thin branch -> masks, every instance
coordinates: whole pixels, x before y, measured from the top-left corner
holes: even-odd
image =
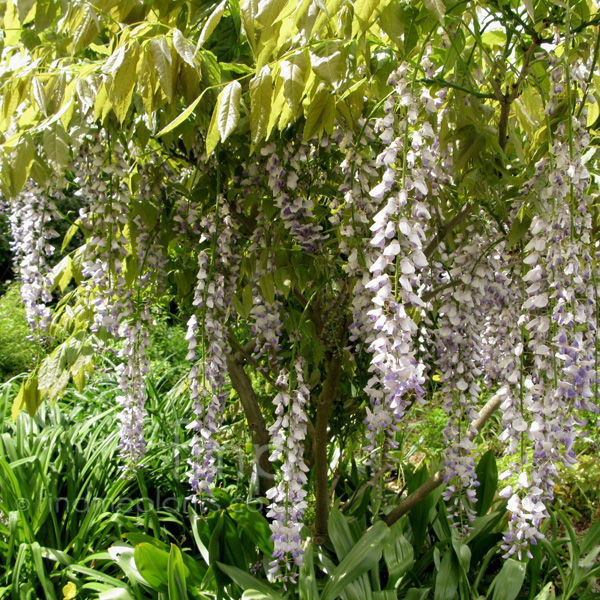
[[[255,347],[256,343],[253,339],[249,341],[243,346],[236,340],[234,336],[230,334],[228,339],[230,343],[244,359],[243,364],[247,363],[252,365],[255,369],[259,371],[268,383],[274,387],[277,387],[276,383],[257,360],[251,355],[251,351]]]
[[[571,32],[572,34],[576,34],[591,26],[595,26],[600,25],[600,16],[596,16],[595,18],[589,21],[583,23],[577,27],[572,29]]]
[[[433,299],[439,294],[451,287],[454,287],[454,280],[446,283],[442,284],[435,288],[426,292],[422,295],[422,299],[424,302],[428,302]]]
[[[260,406],[250,380],[244,369],[245,356],[239,352],[234,354],[229,354],[226,358],[229,376],[233,387],[238,394],[243,407],[251,434],[261,493],[264,493],[274,485],[274,475],[273,466],[269,459],[269,446],[270,438]]]
[[[495,94],[479,92],[459,85],[452,82],[446,80],[441,77],[426,79],[417,80],[421,83],[428,85],[438,85],[442,87],[447,87],[458,90],[473,96],[480,99],[493,99],[497,98]]]
[[[327,376],[318,399],[315,432],[313,442],[316,490],[315,515],[312,537],[315,545],[324,545],[327,539],[328,531],[329,498],[328,485],[328,463],[327,450],[329,438],[328,433],[328,424],[332,406],[336,396],[341,375],[342,355],[336,354],[331,359],[328,366]]]
[[[350,321],[348,315],[339,322],[335,335],[337,349],[333,351],[327,365],[327,373],[324,384],[318,399],[313,441],[313,453],[315,472],[315,518],[312,533],[312,539],[316,545],[324,545],[328,538],[329,496],[328,477],[328,460],[327,451],[329,440],[328,428],[331,411],[337,394],[342,372],[343,354],[339,349],[346,345]]]
[[[420,486],[416,491],[411,494],[405,499],[385,517],[384,521],[388,526],[392,525],[408,512],[444,482],[445,470],[441,469]],[[467,434],[467,438],[472,441],[494,412],[498,409],[502,402],[502,398],[498,395],[494,395],[481,410],[478,418],[473,421],[470,426]]]
[[[504,152],[508,139],[508,122],[512,103],[517,99],[520,94],[520,88],[526,76],[532,56],[540,43],[539,38],[533,38],[530,46],[524,54],[523,61],[519,75],[516,81],[512,84],[511,91],[502,94],[498,80],[492,79],[490,82],[494,90],[496,98],[501,106],[501,111],[498,126],[498,141],[501,148]]]
[[[473,208],[472,203],[467,203],[460,212],[456,214],[453,218],[440,228],[436,234],[426,247],[424,252],[427,258],[430,258],[433,253],[449,232],[462,223],[467,220]]]

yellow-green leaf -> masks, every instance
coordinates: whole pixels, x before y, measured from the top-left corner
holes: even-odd
[[[78,371],[72,374],[73,381],[77,388],[79,392],[82,392],[85,386],[86,374],[86,369],[87,368],[83,367]]]
[[[36,375],[34,372],[27,380],[23,382],[15,399],[12,406],[11,417],[15,421],[25,407],[31,417],[35,416],[37,409],[41,403],[41,395],[38,389],[38,380]]]
[[[251,114],[250,122],[251,126],[251,140],[254,145],[263,138],[268,124],[271,107],[272,85],[272,79],[271,72],[268,66],[264,66],[261,70],[250,82]]]
[[[294,114],[298,110],[304,91],[306,80],[307,61],[304,53],[297,53],[288,60],[280,62],[280,73],[283,80],[283,92],[288,103]]]
[[[214,107],[206,137],[206,159],[207,161],[212,154],[220,140],[220,133],[218,123],[219,119],[219,115],[222,97],[220,94]]]
[[[38,388],[38,380],[35,375],[30,377],[25,386],[24,395],[25,406],[29,415],[32,417],[36,414],[37,410],[41,403],[42,397],[39,389]]]
[[[94,106],[94,120],[96,121],[100,118],[104,119],[107,112],[107,106],[110,111],[111,105],[108,99],[108,93],[104,82],[100,87],[96,96]]]
[[[258,10],[255,16],[256,21],[265,28],[267,29],[267,31],[263,30],[262,35],[268,34],[268,30],[276,22],[277,18],[286,4],[288,0],[261,0],[258,4]]]
[[[235,128],[238,122],[240,114],[241,86],[237,79],[227,84],[220,94],[220,102],[218,114],[218,128],[223,143]]]
[[[344,49],[336,44],[329,43],[323,49],[323,54],[319,55],[315,53],[311,53],[311,65],[314,72],[322,79],[331,85],[335,87],[345,75],[346,71],[346,57]]]
[[[389,0],[357,0],[354,4],[354,19],[352,23],[352,36],[354,37],[360,34],[364,34],[375,21],[383,9],[389,4]]]
[[[159,137],[171,131],[188,118],[201,100],[204,94],[203,91],[192,103],[176,118],[160,131],[157,135]]]
[[[271,104],[271,108],[265,138],[269,139],[273,130],[273,129],[282,115],[283,109],[287,107],[289,112],[291,112],[285,98],[284,91],[283,92],[284,83],[283,79],[279,76],[275,78],[275,84]]]
[[[439,21],[443,23],[445,15],[446,9],[445,5],[443,0],[423,0],[426,7]]]
[[[44,116],[47,116],[47,104],[45,92],[43,86],[37,77],[33,77],[31,82],[32,88],[32,92],[33,96]]]
[[[321,135],[324,129],[329,130],[332,128],[335,111],[335,99],[329,88],[324,83],[320,83],[309,105],[303,135],[303,140],[307,141],[317,135]]]
[[[70,256],[66,256],[55,266],[52,272],[54,287],[58,286],[63,293],[73,277],[73,271],[72,260]]]
[[[79,218],[75,223],[71,225],[64,237],[62,243],[61,249],[61,253],[64,252],[70,242],[79,229],[80,223]]]
[[[75,30],[73,37],[72,48],[73,54],[90,45],[96,38],[100,31],[100,25],[98,21],[98,17],[95,10],[90,4],[86,4],[82,9],[81,20]]]
[[[600,104],[597,100],[596,102],[587,104],[587,108],[588,112],[587,117],[587,126],[590,127],[594,124],[600,115]]]
[[[115,73],[109,97],[117,117],[122,124],[125,119],[131,102],[136,81],[136,76],[139,53],[139,47],[136,41],[127,52],[121,64]]]
[[[160,84],[169,102],[171,102],[173,97],[173,83],[172,60],[171,52],[167,40],[164,38],[150,40],[149,45],[150,51]]]
[[[34,144],[29,136],[25,136],[19,142],[13,152],[11,163],[11,175],[10,180],[11,186],[11,195],[16,196],[22,189],[29,175],[35,152]]]
[[[188,64],[193,67],[195,66],[195,62],[194,58],[195,54],[195,50],[189,43],[185,38],[182,33],[179,29],[175,28],[173,32],[173,44],[175,49],[184,62]]]
[[[154,101],[155,91],[157,79],[154,70],[154,64],[150,49],[145,47],[142,57],[138,64],[137,83],[137,92],[140,96],[146,113],[150,116],[155,111]]]
[[[255,27],[255,20],[258,9],[258,0],[245,0],[240,6],[240,12],[247,39],[253,51],[256,52],[257,43]]]
[[[6,6],[3,19],[4,46],[12,46],[18,44],[20,40],[21,30],[21,24],[19,20],[16,6],[14,0],[9,0],[6,2]]]
[[[28,22],[34,18],[35,14],[36,4],[35,0],[16,0],[16,4],[18,12],[19,19],[22,24]]]
[[[223,15],[227,0],[223,0],[213,11],[205,23],[200,34],[197,45],[197,49],[203,46],[219,23]]]
[[[44,129],[43,136],[43,143],[45,155],[52,168],[59,172],[68,164],[70,157],[70,140],[61,122],[59,121]]]
[[[85,110],[89,108],[94,106],[95,94],[86,79],[81,78],[77,80],[76,86],[76,90],[79,101],[80,106]]]
[[[121,46],[106,60],[101,69],[102,73],[109,74],[116,72],[119,67],[125,58],[126,50],[126,46]]]
[[[20,387],[16,397],[13,401],[11,413],[11,417],[14,422],[25,407],[25,399],[24,394],[25,386],[26,382],[23,382]]]

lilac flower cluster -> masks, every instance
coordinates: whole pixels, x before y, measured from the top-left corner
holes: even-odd
[[[478,261],[485,262],[493,277],[486,277],[485,293],[482,299],[482,359],[484,382],[488,389],[497,389],[496,393],[503,400],[500,408],[503,428],[498,440],[506,443],[505,453],[509,456],[515,455],[519,447],[523,447],[523,433],[526,429],[522,404],[522,382],[524,371],[524,344],[523,333],[520,321],[523,301],[522,273],[518,250],[508,250],[506,241],[492,242],[493,248],[484,251]],[[512,461],[509,466],[515,472],[521,468],[520,461]],[[500,239],[501,233],[488,233],[488,240]],[[507,220],[509,224],[514,222],[514,210]]]
[[[78,214],[83,229],[89,232],[84,252],[82,273],[86,280],[81,293],[89,297],[93,308],[92,332],[102,328],[117,337],[119,333],[119,321],[124,305],[130,300],[132,293],[124,277],[124,259],[127,254],[127,240],[123,234],[123,228],[127,225],[130,195],[125,183],[128,169],[124,148],[117,142],[114,146],[112,156],[107,156],[105,140],[100,136],[91,136],[88,142],[82,145],[76,163],[78,167],[74,182],[79,188],[74,194],[81,199],[83,205]]]
[[[56,208],[55,200],[51,195],[53,187],[45,188],[29,178],[24,189],[13,201],[8,214],[12,238],[11,245],[21,282],[21,294],[25,308],[26,318],[34,335],[41,336],[47,333],[51,318],[51,310],[47,305],[52,299],[53,277],[47,267],[46,258],[54,253],[54,247],[48,242],[59,235],[50,226],[51,220],[59,218]]]
[[[84,252],[82,273],[86,279],[81,292],[90,299],[93,310],[92,332],[103,329],[116,338],[124,340],[117,356],[123,361],[117,366],[120,395],[116,398],[120,406],[120,456],[124,462],[124,471],[126,475],[136,470],[145,454],[144,426],[146,390],[144,378],[148,371],[146,352],[148,341],[147,325],[151,320],[146,308],[137,308],[133,290],[128,284],[125,275],[125,260],[128,242],[123,230],[128,223],[131,198],[125,179],[129,169],[125,148],[118,142],[112,145],[110,155],[107,151],[107,141],[100,135],[91,134],[80,149],[77,163],[78,169],[73,182],[80,187],[76,192],[84,205],[79,212],[80,223],[89,233]],[[150,244],[146,235],[146,244],[142,237],[138,246],[138,260]],[[148,285],[140,276],[139,294]],[[138,219],[137,225],[141,228],[143,223]]]
[[[590,198],[585,194],[591,178],[582,158],[589,141],[583,109],[580,118],[572,116],[566,124],[561,122],[554,133],[550,155],[538,163],[535,176],[524,187],[523,193],[535,192],[543,209],[532,220],[524,261],[528,269],[523,277],[526,287],[522,323],[528,334],[528,348],[533,358],[533,368],[524,381],[523,403],[531,418],[531,424],[522,424],[532,445],[533,454],[529,468],[522,471],[516,486],[508,486],[500,493],[509,499],[509,510],[513,513],[504,547],[507,556],[525,553],[531,557],[529,547],[541,537],[539,525],[548,515],[546,506],[552,500],[559,465],[572,466],[575,461],[574,445],[577,429],[585,423],[575,410],[599,411],[592,401],[597,381],[596,283],[592,250],[590,246],[592,224],[589,208]],[[550,99],[546,108],[548,115],[553,113],[559,99],[564,96],[566,73],[564,65],[550,54]],[[581,65],[567,66],[573,79],[585,93],[587,76]]]
[[[371,329],[367,337],[368,350],[372,354],[370,370],[372,376],[366,387],[372,405],[367,410],[367,450],[379,454],[380,468],[384,468],[389,457],[389,450],[395,448],[394,434],[412,399],[422,402],[425,365],[418,357],[416,340],[418,331],[414,316],[424,309],[425,304],[420,296],[422,289],[421,273],[429,264],[424,249],[430,215],[428,206],[430,197],[437,194],[439,183],[447,179],[436,158],[439,153],[439,141],[431,123],[437,126],[437,120],[426,118],[436,114],[438,105],[424,89],[417,99],[410,90],[406,78],[407,64],[391,74],[389,83],[394,86],[394,93],[384,103],[384,116],[377,121],[375,128],[384,147],[375,164],[384,169],[382,180],[369,192],[372,200],[378,202],[388,198],[373,219],[371,249],[366,256],[371,279],[364,285],[371,295],[371,309],[366,313]],[[403,109],[405,117],[398,121],[396,115],[397,102]],[[421,109],[427,117],[416,123]]]
[[[148,299],[164,289],[166,278],[166,251],[156,240],[154,232],[139,212],[134,210],[134,199],[127,184],[127,176],[135,155],[117,141],[108,149],[107,141],[100,135],[91,133],[80,149],[74,183],[80,187],[76,193],[84,205],[79,212],[80,223],[89,233],[84,251],[82,272],[86,280],[81,292],[90,298],[93,309],[92,331],[103,329],[123,342],[117,356],[123,361],[116,367],[121,394],[116,398],[121,407],[120,420],[120,456],[125,461],[124,470],[127,474],[136,470],[145,452],[143,427],[146,392],[144,380],[149,368],[146,354],[148,343],[148,330],[152,322],[147,303]],[[159,192],[151,164],[139,164],[136,202],[150,202]],[[125,227],[129,227],[129,240],[125,235]],[[134,278],[135,287],[127,280]]]
[[[281,349],[280,342],[283,330],[283,310],[282,293],[278,288],[274,288],[274,297],[272,301],[268,301],[264,296],[260,284],[263,277],[273,277],[276,269],[273,253],[263,254],[262,245],[271,233],[267,223],[266,215],[261,209],[256,216],[256,226],[252,234],[247,250],[248,255],[258,257],[256,269],[250,281],[253,295],[253,305],[250,312],[250,335],[256,342],[253,350],[254,358],[258,361],[264,358],[268,363],[259,367],[263,372],[270,371],[277,373],[280,369],[278,353]],[[246,177],[242,182],[250,183]]]
[[[192,315],[188,322],[188,331],[186,337],[188,341],[188,359],[194,363],[189,374],[190,390],[195,418],[188,426],[193,432],[188,476],[192,490],[192,499],[197,502],[207,502],[217,474],[217,459],[220,446],[216,436],[222,421],[227,394],[225,389],[227,369],[226,356],[229,350],[228,335],[225,318],[232,305],[232,291],[235,287],[239,266],[239,257],[234,253],[235,243],[238,234],[223,198],[220,198],[219,215],[221,227],[217,226],[215,214],[212,219],[205,217],[201,220],[202,241],[214,240],[213,265],[207,250],[201,250],[198,255],[198,272],[193,304],[200,312],[200,322],[197,315]],[[199,342],[202,348],[202,365],[196,362]]]
[[[310,253],[314,253],[321,247],[323,240],[322,227],[314,222],[313,209],[313,201],[310,197],[310,188],[314,174],[310,166],[311,156],[318,152],[319,146],[312,144],[300,144],[296,149],[292,144],[288,144],[279,155],[275,143],[269,143],[261,150],[261,154],[267,158],[266,167],[268,173],[267,184],[273,195],[275,205],[279,208],[283,224],[301,248]]]
[[[269,429],[272,439],[273,451],[270,457],[271,462],[283,461],[277,475],[277,485],[266,492],[271,502],[267,516],[272,519],[271,526],[274,547],[273,560],[270,564],[269,573],[285,583],[296,583],[295,566],[301,566],[304,552],[301,547],[302,518],[307,507],[306,497],[307,467],[303,458],[308,418],[306,412],[306,406],[311,393],[305,381],[305,360],[298,357],[294,363],[296,378],[296,388],[290,392],[288,374],[282,370],[276,382],[279,390],[273,401],[276,419]]]
[[[448,421],[444,430],[445,450],[445,469],[444,480],[449,484],[444,491],[444,499],[451,504],[449,515],[452,525],[458,529],[461,535],[467,535],[471,528],[470,523],[476,517],[472,505],[476,500],[475,488],[478,484],[475,472],[475,459],[476,447],[471,438],[477,433],[468,424],[479,416],[476,407],[480,393],[480,378],[484,371],[484,343],[482,335],[487,320],[490,316],[490,289],[495,280],[495,272],[490,267],[485,254],[488,238],[476,234],[471,227],[456,250],[451,256],[441,253],[441,262],[453,266],[447,272],[448,284],[440,298],[441,305],[438,313],[437,326],[433,334],[436,352],[435,362],[440,374],[441,394]]]
[[[344,158],[339,167],[340,174],[343,179],[339,187],[339,192],[343,202],[334,199],[331,206],[332,214],[329,221],[340,230],[340,252],[348,255],[346,263],[343,268],[345,273],[356,280],[351,302],[353,320],[349,327],[351,347],[355,355],[361,350],[362,342],[367,339],[372,329],[372,321],[363,317],[371,307],[372,294],[366,287],[371,278],[369,270],[360,259],[366,255],[371,256],[373,251],[366,241],[369,235],[369,223],[377,207],[372,201],[370,194],[372,182],[377,176],[375,157],[370,155],[366,150],[376,146],[377,139],[373,128],[362,118],[358,124],[361,129],[361,137],[356,137],[351,130],[337,129],[332,136],[336,145],[344,154]]]
[[[124,472],[128,474],[136,470],[145,454],[146,448],[143,426],[145,415],[146,387],[145,378],[149,371],[149,361],[147,357],[147,349],[149,344],[148,325],[151,321],[151,317],[147,309],[144,309],[137,319],[122,321],[119,333],[123,340],[123,345],[118,354],[122,362],[116,366],[119,388],[122,393],[115,398],[121,409],[119,414],[120,432],[119,456],[124,462]]]

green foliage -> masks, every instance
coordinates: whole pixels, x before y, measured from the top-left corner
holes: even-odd
[[[0,382],[4,382],[17,375],[30,371],[34,365],[39,351],[37,344],[29,339],[30,335],[29,326],[25,317],[25,312],[17,285],[12,285],[0,299]]]
[[[176,486],[177,502],[173,502],[172,475],[178,464],[178,452],[169,434],[162,429],[158,419],[150,427],[153,449],[149,463],[153,468],[147,484],[143,476],[138,481],[123,478],[117,455],[118,431],[114,397],[117,392],[114,382],[98,378],[95,384],[87,389],[84,396],[71,388],[61,405],[41,407],[34,419],[23,413],[13,424],[9,418],[11,400],[15,393],[15,386],[3,385],[0,410],[2,421],[0,440],[0,562],[7,567],[0,578],[0,588],[34,598],[45,590],[54,590],[57,598],[62,587],[70,581],[75,582],[83,591],[90,590],[81,575],[111,579],[111,561],[101,562],[102,569],[93,568],[100,556],[126,532],[153,533],[165,540],[170,540],[170,530],[183,531],[185,489]],[[177,472],[175,486],[179,485],[180,476]]]
[[[206,170],[176,190],[189,199],[201,199],[201,213],[208,213],[223,190],[232,204],[240,198],[239,165],[272,141],[322,138],[338,124],[358,132],[360,119],[381,116],[391,70],[403,61],[418,66],[426,54],[439,68],[433,81],[415,68],[413,82],[448,91],[439,144],[453,153],[452,184],[435,196],[435,226],[450,250],[459,238],[445,227],[473,201],[470,225],[486,219],[497,222],[510,248],[518,248],[537,209],[535,190],[524,199],[518,220],[505,232],[506,217],[567,112],[568,96],[549,120],[543,106],[551,83],[534,52],[552,40],[553,27],[566,29],[568,41],[556,50],[597,59],[598,9],[591,2],[476,2],[341,0],[286,2],[281,0],[144,2],[99,0],[89,3],[8,0],[1,4],[3,67],[0,71],[0,184],[7,199],[19,193],[29,174],[41,182],[68,166],[78,129],[93,120],[112,139],[127,140],[155,163],[159,188],[165,168],[190,169],[205,149]],[[173,389],[185,373],[183,331],[159,319],[152,338],[147,462],[135,482],[120,480],[115,459],[115,412],[103,405],[115,400],[115,386],[81,392],[92,361],[87,335],[91,317],[83,296],[71,292],[80,281],[83,235],[75,222],[77,205],[71,196],[58,232],[66,236],[56,267],[56,294],[63,293],[52,332],[68,331],[16,393],[15,416],[24,407],[37,418],[21,415],[14,425],[3,423],[0,470],[3,515],[0,548],[8,566],[2,583],[14,594],[24,580],[23,597],[59,597],[53,588],[81,576],[83,593],[123,590],[124,597],[185,597],[206,592],[245,598],[278,597],[284,592],[261,576],[271,547],[265,519],[234,508],[246,485],[233,477],[230,459],[215,494],[218,508],[207,518],[189,523],[202,567],[191,567],[189,547],[167,544],[182,539],[189,522],[151,505],[148,494],[165,489],[177,502],[185,497],[185,426],[191,411]],[[556,575],[562,597],[593,597],[598,541],[594,525],[579,552],[576,534],[560,512],[550,536],[528,564],[511,559],[500,568],[497,548],[508,516],[496,496],[498,471],[491,451],[480,458],[477,515],[470,540],[456,540],[437,490],[389,531],[379,520],[384,504],[366,484],[372,473],[353,457],[353,443],[364,417],[365,365],[343,356],[342,392],[333,402],[329,456],[339,477],[335,495],[342,509],[332,511],[328,547],[308,546],[298,592],[301,598],[432,598],[437,600],[474,597],[491,584],[491,600],[514,599],[529,585],[529,598],[554,595],[547,578]],[[275,270],[261,276],[257,287],[271,304],[280,292],[286,300],[284,358],[298,353],[312,358],[309,376],[314,399],[324,387],[326,363],[341,344],[330,335],[342,319],[353,284],[345,280],[339,256],[327,248],[321,257],[302,252],[286,233],[271,200],[260,191],[245,197],[239,231],[249,239],[259,208],[268,218],[269,241],[277,253],[247,251],[242,258],[234,306],[247,319],[254,304],[251,283],[257,264],[274,260]],[[190,309],[198,252],[173,247],[173,202],[168,190],[143,204],[133,201],[131,218],[139,215],[169,252],[169,297],[176,294],[184,312]],[[0,301],[0,377],[6,379],[33,367],[35,358],[14,289]],[[311,187],[315,221],[328,228],[338,211],[339,180],[334,175],[342,157],[334,151],[318,168],[332,177]],[[104,503],[83,515],[52,510],[52,497],[60,491],[72,504],[101,496],[106,504],[131,493],[143,496],[144,518],[128,515],[131,504],[113,511]],[[422,445],[435,457],[446,416],[436,409],[414,424]],[[122,231],[127,247],[125,278],[133,289],[141,268],[134,255],[135,233],[129,222]],[[404,463],[396,478],[411,492],[429,477],[429,465],[414,469]],[[246,448],[238,404],[230,403],[224,432]],[[593,487],[592,469],[572,480],[586,499]],[[78,408],[43,407],[42,399],[57,400],[63,395]],[[272,395],[263,375],[252,375],[261,399]],[[233,322],[230,334],[249,341],[247,322]],[[149,537],[114,546],[125,529]],[[598,108],[589,100],[588,126],[597,134]],[[7,254],[6,234],[0,230],[0,260]],[[391,505],[398,500],[395,488],[382,492]],[[135,195],[136,175],[130,172],[129,187]],[[259,577],[251,578],[249,569],[258,563]],[[69,386],[70,379],[81,389],[78,395]]]
[[[170,390],[187,375],[189,368],[189,362],[185,359],[187,352],[184,327],[170,324],[164,316],[158,314],[150,334],[151,339],[148,356],[151,362],[151,376],[154,386],[159,392],[164,393]]]

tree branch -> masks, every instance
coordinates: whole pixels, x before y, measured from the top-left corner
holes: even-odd
[[[473,208],[471,203],[467,203],[460,212],[456,214],[453,218],[440,228],[436,234],[426,247],[424,251],[427,258],[430,258],[433,253],[449,232],[467,219]]]
[[[445,469],[441,469],[425,482],[416,490],[405,499],[385,517],[384,521],[389,527],[397,521],[444,482]],[[491,416],[499,407],[502,402],[502,398],[498,395],[494,395],[481,410],[478,418],[471,423],[467,436],[469,440],[473,440],[476,435]]]
[[[522,67],[517,80],[512,84],[511,91],[504,94],[501,93],[499,84],[496,80],[492,80],[492,86],[494,90],[496,98],[500,103],[501,107],[500,117],[498,127],[498,141],[501,148],[504,152],[508,139],[508,122],[512,103],[517,99],[520,94],[520,87],[524,80],[532,57],[540,42],[538,38],[533,38],[530,46],[524,54]]]
[[[245,361],[245,357],[240,351],[227,355],[226,360],[232,385],[238,394],[244,410],[252,438],[255,460],[257,467],[261,494],[274,486],[274,477],[273,466],[269,459],[269,446],[270,438],[257,397],[254,391],[250,380],[243,367]]]
[[[276,383],[266,370],[262,366],[252,355],[251,353],[256,344],[253,340],[248,341],[243,347],[230,332],[229,337],[229,343],[238,351],[237,356],[238,361],[242,364],[250,363],[256,370],[258,370],[268,383],[274,387],[277,387]]]
[[[334,354],[328,365],[327,376],[318,399],[317,412],[315,430],[315,436],[313,440],[316,488],[315,517],[312,535],[315,545],[323,545],[327,542],[328,530],[329,497],[328,488],[328,465],[327,448],[329,439],[327,429],[332,406],[336,396],[341,374],[342,358],[341,354]]]
[[[438,77],[430,79],[420,79],[419,82],[428,85],[438,85],[441,87],[449,87],[468,94],[480,99],[495,99],[495,94],[479,92],[459,85],[452,82],[446,80],[441,77]]]

